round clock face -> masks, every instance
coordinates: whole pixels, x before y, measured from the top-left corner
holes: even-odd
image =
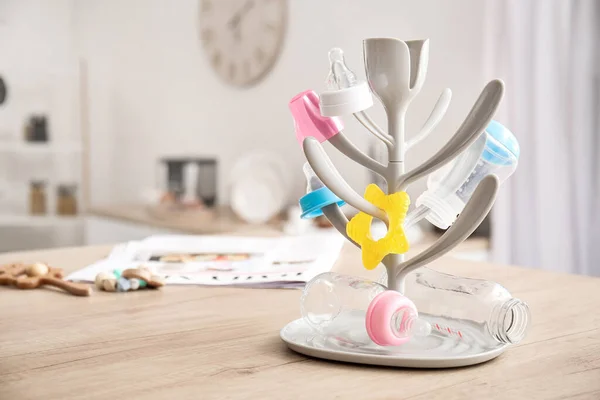
[[[287,5],[286,0],[200,0],[199,9],[199,27],[202,44],[212,67],[223,80],[236,86],[246,86],[256,83],[269,72],[278,57],[285,33],[287,18]]]
[[[0,78],[0,105],[4,103],[6,99],[7,89],[6,91],[6,86],[1,76]]]

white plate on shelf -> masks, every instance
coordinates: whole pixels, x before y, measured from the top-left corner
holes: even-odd
[[[257,152],[246,156],[236,163],[232,170],[230,181],[230,202],[232,210],[242,219],[248,222],[257,224],[264,223],[282,211],[288,200],[290,181],[285,165],[279,157],[269,153]]]
[[[393,347],[381,347],[367,339],[354,341],[346,339],[352,336],[351,332],[359,332],[355,324],[364,324],[363,319],[358,318],[347,323],[347,332],[340,332],[340,336],[332,336],[326,337],[319,335],[302,319],[293,320],[281,330],[280,336],[290,349],[302,354],[323,359],[353,363],[397,367],[420,368],[447,368],[468,366],[486,362],[498,356],[504,352],[508,345],[499,344],[494,346],[486,345],[477,329],[465,323],[461,324],[457,321],[453,321],[453,326],[458,328],[461,336],[446,334],[441,330],[433,330],[431,335],[424,338],[415,338],[403,346]],[[439,323],[443,326],[441,319]]]

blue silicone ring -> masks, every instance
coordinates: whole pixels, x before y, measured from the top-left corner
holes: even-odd
[[[299,203],[303,212],[300,218],[309,219],[323,215],[322,208],[332,204],[337,204],[338,206],[342,206],[346,203],[338,197],[326,187],[322,187],[303,196],[299,201]]]

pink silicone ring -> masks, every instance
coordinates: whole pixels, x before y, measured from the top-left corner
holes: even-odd
[[[304,139],[308,137],[314,137],[321,143],[336,135],[343,130],[343,121],[337,117],[325,117],[321,115],[319,100],[318,94],[311,90],[307,90],[295,96],[289,103],[289,108],[292,114],[295,124],[295,131],[298,143],[302,146]]]
[[[374,298],[368,307],[365,320],[366,328],[369,337],[377,344],[381,346],[398,346],[404,344],[410,339],[409,335],[403,337],[399,337],[394,334],[391,325],[391,321],[395,313],[404,308],[408,308],[412,310],[416,316],[417,312],[416,307],[412,301],[398,292],[387,290]],[[409,317],[406,313],[404,318]]]

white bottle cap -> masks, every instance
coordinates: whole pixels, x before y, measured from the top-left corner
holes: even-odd
[[[366,82],[361,82],[353,86],[347,88],[331,91],[327,91],[320,94],[320,103],[321,115],[329,117],[339,116],[351,114],[368,109],[373,105],[373,99],[369,88]]]

